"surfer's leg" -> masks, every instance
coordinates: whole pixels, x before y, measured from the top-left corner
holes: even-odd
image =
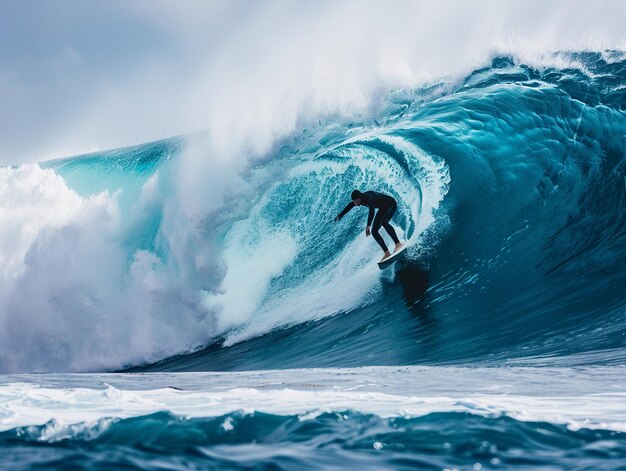
[[[391,237],[393,240],[395,244],[399,244],[400,242],[393,227],[389,222],[390,221],[384,221],[382,224],[386,231]]]
[[[381,210],[378,211],[374,219],[372,228],[371,233],[374,238],[384,252],[388,252],[388,249],[382,237],[379,232],[381,225],[383,216]]]
[[[394,203],[386,212],[386,217],[382,219],[382,225],[386,231],[391,237],[396,245],[396,251],[401,245],[393,227],[389,222],[395,212],[397,207]]]

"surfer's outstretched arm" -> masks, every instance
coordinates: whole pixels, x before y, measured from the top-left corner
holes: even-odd
[[[335,217],[334,221],[336,222],[338,221],[355,206],[354,202],[351,202],[346,205],[346,206],[341,212],[340,214]]]

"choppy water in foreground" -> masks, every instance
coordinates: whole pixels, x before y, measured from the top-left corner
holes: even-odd
[[[626,391],[624,367],[558,368],[536,367],[484,368],[426,367],[286,370],[240,373],[166,373],[148,374],[28,375],[0,377],[0,467],[8,469],[186,469],[348,469],[512,469],[623,469],[626,458]]]

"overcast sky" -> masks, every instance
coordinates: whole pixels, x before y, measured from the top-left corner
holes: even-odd
[[[499,49],[536,54],[550,49],[572,47],[625,49],[626,1],[507,2],[503,1],[468,2],[451,0],[426,2],[268,1],[182,1],[0,0],[0,165],[30,162],[144,142],[178,134],[216,127],[253,129],[278,115],[283,106],[293,118],[304,105],[317,112],[337,105],[359,107],[376,84],[398,81],[416,83],[476,65]]]

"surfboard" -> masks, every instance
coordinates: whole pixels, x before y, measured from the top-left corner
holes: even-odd
[[[393,253],[390,257],[381,262],[378,262],[378,265],[381,270],[386,268],[393,264],[394,263],[401,258],[400,255],[405,251],[407,247],[407,243],[405,242],[403,246],[397,251]]]

